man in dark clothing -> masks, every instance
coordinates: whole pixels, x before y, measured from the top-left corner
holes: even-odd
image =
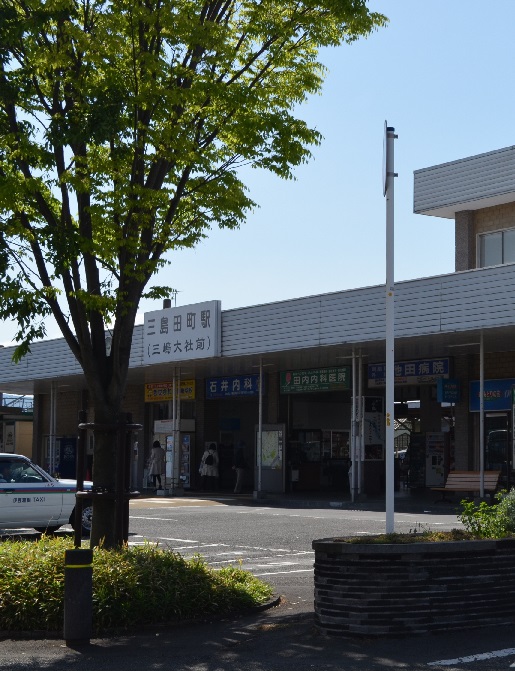
[[[242,487],[244,475],[245,470],[247,465],[246,464],[244,452],[244,445],[241,441],[237,446],[235,455],[233,468],[236,472],[236,482],[234,490],[234,494],[238,494],[242,492]]]

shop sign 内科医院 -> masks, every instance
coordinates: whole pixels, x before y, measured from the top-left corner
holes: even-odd
[[[280,394],[326,391],[333,391],[349,389],[351,385],[351,368],[348,366],[324,368],[306,370],[299,370],[285,371],[280,373]]]

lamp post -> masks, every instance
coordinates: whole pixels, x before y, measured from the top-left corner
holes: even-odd
[[[385,294],[386,322],[386,379],[385,402],[386,435],[385,446],[386,510],[386,533],[394,533],[394,307],[395,303],[394,292],[394,179],[396,175],[394,171],[394,141],[397,137],[394,127],[388,127],[385,120],[384,127],[383,158],[383,193],[386,198],[386,277]]]
[[[263,410],[263,366],[262,359],[260,356],[259,367],[259,390],[258,435],[257,447],[258,467],[258,482],[257,497],[260,498],[262,494],[262,442]]]

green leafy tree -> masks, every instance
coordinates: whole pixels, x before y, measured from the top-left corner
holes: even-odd
[[[319,48],[350,43],[387,23],[385,17],[368,10],[365,0],[0,0],[0,318],[17,320],[15,361],[29,351],[32,342],[45,336],[44,318],[52,315],[84,373],[97,424],[115,422],[119,416],[126,383],[135,316],[141,299],[169,296],[171,290],[150,285],[152,276],[167,263],[167,253],[195,246],[213,227],[236,229],[254,205],[237,173],[244,162],[290,179],[293,169],[310,158],[310,147],[320,142],[320,135],[293,114],[296,106],[321,89],[325,69],[319,61]],[[94,484],[108,488],[114,485],[112,458],[114,432],[95,435]],[[95,500],[92,544],[115,546],[112,505]],[[111,350],[106,352],[106,335],[111,335]]]

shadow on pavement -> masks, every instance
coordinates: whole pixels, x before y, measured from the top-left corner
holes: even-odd
[[[93,671],[97,670],[190,671],[284,671],[377,670],[408,669],[392,650],[391,642],[326,638],[315,629],[313,613],[305,612],[291,614],[285,601],[281,606],[259,614],[236,619],[148,630],[140,633],[92,640],[88,645],[67,646],[63,640],[55,639],[0,640],[0,668],[7,670],[44,670]]]

